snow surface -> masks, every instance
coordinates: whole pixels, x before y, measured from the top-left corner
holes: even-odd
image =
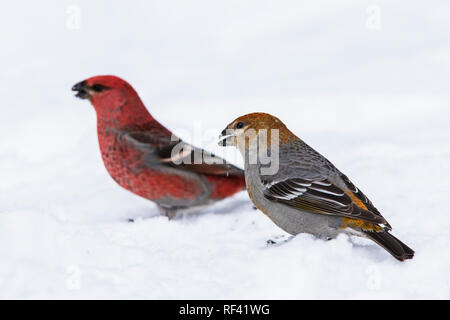
[[[319,1],[303,5],[295,1],[151,1],[137,1],[133,6],[117,1],[42,1],[35,3],[6,2],[0,11],[1,57],[0,178],[0,298],[208,298],[212,299],[385,298],[450,298],[450,217],[446,202],[450,188],[450,97],[448,93],[450,64],[450,25],[447,2],[430,1],[424,9],[421,2],[377,1],[381,14],[381,30],[366,28],[368,1]],[[153,204],[118,187],[103,167],[97,146],[94,111],[88,102],[75,99],[69,89],[74,83],[95,74],[116,74],[132,82],[153,115],[184,138],[241,165],[242,161],[236,150],[216,147],[216,138],[225,125],[241,114],[256,111],[270,112],[284,121],[290,129],[331,160],[364,191],[393,226],[393,233],[416,251],[415,259],[401,264],[369,240],[341,237],[328,243],[303,234],[280,246],[266,247],[266,240],[286,235],[261,213],[253,209],[245,191],[202,211],[170,221],[160,215]],[[79,30],[67,25],[71,4],[82,10]]]

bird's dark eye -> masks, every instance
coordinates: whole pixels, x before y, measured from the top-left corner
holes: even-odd
[[[106,88],[107,90],[107,87],[100,84],[95,84],[91,86],[91,89],[95,91],[96,92],[101,92],[105,90]]]
[[[244,123],[242,122],[238,122],[235,127],[237,128],[235,129],[240,129],[244,127]]]

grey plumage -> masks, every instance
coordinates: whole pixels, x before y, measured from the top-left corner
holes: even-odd
[[[228,134],[220,145],[233,145],[239,149],[245,160],[245,175],[248,192],[254,204],[272,220],[278,226],[290,234],[308,233],[324,239],[334,238],[341,233],[349,234],[372,239],[384,248],[399,260],[411,259],[415,252],[388,232],[393,229],[364,193],[355,186],[346,175],[341,172],[328,160],[288,130],[280,120],[270,115],[261,113],[255,113],[240,117],[228,125],[225,131],[234,130],[235,134]],[[279,130],[280,138],[278,142],[279,162],[279,169],[275,174],[263,175],[261,170],[264,166],[260,162],[254,163],[248,159],[255,159],[248,154],[256,152],[257,148],[248,146],[242,138],[248,129],[257,130],[262,129],[266,130],[275,129]]]

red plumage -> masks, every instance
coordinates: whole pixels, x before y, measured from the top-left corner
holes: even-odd
[[[245,178],[242,170],[216,157],[216,164],[196,163],[194,159],[195,155],[204,154],[203,150],[175,139],[171,132],[152,117],[133,88],[126,81],[114,76],[95,76],[77,84],[71,89],[78,92],[76,96],[85,99],[89,99],[97,112],[97,130],[99,144],[104,165],[111,176],[119,185],[136,194],[157,203],[169,217],[173,217],[177,209],[184,209],[206,205],[225,198],[245,189]],[[182,152],[173,152],[177,146],[182,146]],[[183,160],[181,164],[175,164],[176,160]]]

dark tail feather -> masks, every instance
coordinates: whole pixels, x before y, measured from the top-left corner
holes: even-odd
[[[400,261],[403,261],[407,259],[412,259],[414,255],[414,251],[391,234],[386,231],[380,232],[371,232],[368,231],[364,232],[367,236],[385,249],[394,257]]]

